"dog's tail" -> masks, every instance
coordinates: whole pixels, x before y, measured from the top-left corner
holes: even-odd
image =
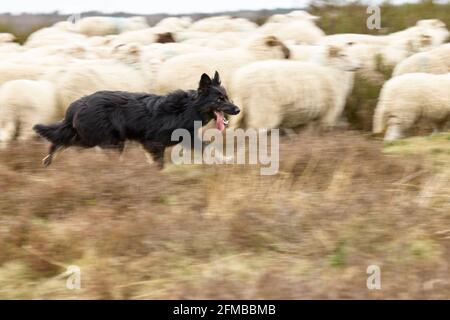
[[[45,138],[54,144],[61,145],[66,145],[70,143],[74,138],[76,136],[76,132],[72,126],[72,125],[64,121],[48,125],[37,124],[33,128],[39,135]]]

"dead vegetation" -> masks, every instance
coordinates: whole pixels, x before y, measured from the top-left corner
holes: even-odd
[[[450,253],[450,153],[448,136],[414,138],[386,146],[358,132],[334,132],[315,136],[303,133],[293,139],[284,137],[280,149],[281,170],[276,176],[260,176],[258,168],[247,166],[169,166],[161,173],[147,163],[140,148],[127,149],[125,161],[119,162],[114,154],[85,150],[67,150],[58,157],[51,168],[43,169],[39,161],[46,150],[45,143],[17,144],[0,153],[0,298],[124,299],[201,298],[245,299],[364,298],[450,298],[450,290],[448,257]],[[60,276],[70,264],[81,267],[81,290],[69,290]],[[368,290],[366,268],[373,264],[381,266],[382,290]]]

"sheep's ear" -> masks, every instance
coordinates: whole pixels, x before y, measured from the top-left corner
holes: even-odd
[[[406,43],[406,47],[409,52],[413,52],[415,51],[414,46],[415,48],[414,44],[412,40],[408,40]]]
[[[269,36],[265,39],[266,41],[265,42],[267,46],[271,47],[276,46],[280,44],[280,41],[274,36]]]
[[[341,50],[337,47],[333,46],[329,46],[328,51],[329,56],[332,57],[337,57],[340,51]]]
[[[132,44],[134,45],[130,45],[128,49],[128,53],[131,55],[137,56],[140,55],[141,51],[140,47],[136,45]]]
[[[164,32],[166,33],[161,33],[156,35],[156,39],[155,42],[160,43],[170,43],[175,42],[175,40],[172,33],[168,32]]]
[[[420,38],[421,46],[426,47],[424,46],[428,46],[432,44],[432,37],[429,35],[425,34],[421,34]]]
[[[214,76],[213,80],[213,84],[216,85],[220,85],[221,83],[220,76],[218,72],[216,70]]]
[[[203,73],[200,80],[199,85],[198,91],[201,92],[207,91],[210,86],[211,86],[212,82],[209,76],[205,73]]]

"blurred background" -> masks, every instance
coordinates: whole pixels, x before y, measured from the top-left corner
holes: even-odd
[[[450,24],[450,1],[269,1],[168,1],[152,4],[139,1],[16,1],[4,2],[0,7],[0,262],[0,299],[339,299],[446,299],[450,298],[450,134],[445,124],[450,104],[447,88],[450,66],[447,28]],[[313,119],[275,123],[272,128],[281,128],[279,173],[261,177],[258,165],[172,165],[168,159],[163,171],[148,163],[142,149],[131,143],[120,161],[114,152],[71,149],[63,152],[47,170],[40,165],[49,145],[32,134],[31,125],[61,119],[68,104],[79,97],[103,89],[166,93],[198,78],[198,69],[178,68],[194,58],[212,69],[223,67],[225,87],[237,83],[244,88],[245,80],[235,80],[235,73],[253,63],[249,43],[260,36],[271,49],[290,48],[290,59],[309,64],[319,56],[327,69],[344,56],[358,63],[358,69],[345,71],[350,80],[330,97],[343,96],[342,109],[331,127],[315,129]],[[443,90],[437,108],[442,129],[425,120],[405,129],[403,138],[383,142],[384,132],[374,132],[373,123],[382,88],[391,79],[412,71],[448,78],[432,80],[432,88],[420,95],[430,100],[436,87]],[[379,265],[381,272],[381,290],[368,290],[366,283],[369,265]],[[367,28],[368,4],[381,5],[381,29]],[[252,121],[249,105],[242,102],[243,118],[231,127],[264,127],[268,123]],[[81,289],[67,289],[68,267],[75,265],[81,270]],[[256,96],[241,97],[235,89],[230,94],[235,101],[248,101]],[[308,100],[305,95],[294,93],[291,102]],[[282,109],[278,110],[286,118],[300,117]],[[232,63],[215,66],[213,57]],[[317,39],[300,31],[310,28]],[[406,91],[422,90],[420,85],[411,86]],[[268,88],[264,79],[255,88]],[[305,87],[310,91],[321,94],[321,89]],[[399,69],[407,58],[413,62]],[[226,15],[222,20],[206,19]],[[270,54],[266,60],[279,59]]]

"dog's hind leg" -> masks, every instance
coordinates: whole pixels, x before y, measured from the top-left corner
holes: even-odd
[[[44,166],[44,167],[48,167],[52,162],[53,158],[55,154],[62,146],[57,144],[52,144],[49,149],[49,152],[47,156],[43,158],[42,162]]]

